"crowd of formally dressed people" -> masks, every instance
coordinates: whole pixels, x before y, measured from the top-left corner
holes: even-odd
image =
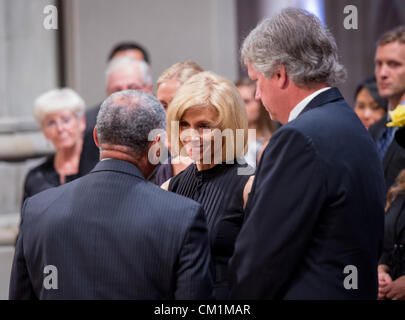
[[[56,153],[28,172],[25,182],[20,225],[10,283],[10,299],[380,299],[405,299],[405,129],[401,129],[400,103],[405,100],[405,27],[401,26],[382,35],[376,47],[374,77],[365,79],[356,89],[354,106],[350,108],[336,86],[345,81],[346,71],[339,61],[334,37],[315,16],[301,9],[287,8],[260,23],[243,42],[240,56],[250,75],[234,83],[192,61],[179,62],[167,68],[158,78],[154,97],[149,52],[137,43],[119,43],[109,55],[106,70],[106,100],[86,110],[84,100],[71,88],[54,89],[39,96],[34,103],[34,115],[45,138],[53,144]],[[46,272],[48,265],[55,267],[53,275]]]

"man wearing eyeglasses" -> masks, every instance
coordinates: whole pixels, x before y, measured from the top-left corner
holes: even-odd
[[[123,56],[118,56],[109,61],[106,71],[106,92],[107,96],[119,91],[128,90],[136,90],[152,94],[153,83],[152,82],[152,77],[149,65],[143,61],[134,59],[133,57]],[[91,109],[86,112],[86,129],[80,163],[79,174],[84,175],[90,172],[99,160],[99,151],[93,140],[93,130],[100,107],[98,106]]]

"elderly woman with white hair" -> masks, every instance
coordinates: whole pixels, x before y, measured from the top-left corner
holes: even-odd
[[[55,149],[55,154],[46,159],[45,162],[30,170],[25,180],[23,201],[27,198],[46,189],[60,185],[73,180],[78,177],[79,165],[83,142],[83,136],[86,125],[84,115],[85,104],[82,98],[74,91],[68,88],[51,90],[39,96],[34,103],[34,115],[45,138],[51,142]]]

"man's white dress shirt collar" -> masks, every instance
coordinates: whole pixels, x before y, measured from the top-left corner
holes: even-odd
[[[332,87],[325,87],[327,88],[323,88],[316,91],[311,94],[298,103],[290,112],[288,122],[289,122],[297,118],[300,113],[301,113],[311,100],[324,91],[325,91],[331,88]]]

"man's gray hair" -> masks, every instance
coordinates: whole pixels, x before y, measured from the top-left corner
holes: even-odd
[[[114,93],[107,98],[102,104],[97,117],[97,135],[100,145],[105,143],[109,144],[125,146],[131,149],[135,153],[140,156],[144,155],[147,151],[150,141],[148,141],[149,133],[155,129],[164,131],[166,128],[166,115],[162,106],[158,100],[150,94],[133,90],[127,90]]]
[[[140,70],[145,85],[148,85],[152,83],[152,76],[151,71],[149,66],[146,62],[129,57],[123,56],[113,58],[108,64],[105,74],[106,74],[106,79],[108,82],[108,78],[111,73],[119,70],[131,68],[136,68]]]
[[[287,73],[295,84],[302,86],[313,83],[325,83],[334,86],[344,81],[346,77],[344,66],[339,63],[336,43],[330,31],[323,27],[319,19],[305,10],[294,8],[286,8],[271,18],[266,19],[257,26],[247,37],[244,41],[241,50],[241,59],[244,64],[250,64],[268,79],[276,72],[279,65],[284,65]]]

